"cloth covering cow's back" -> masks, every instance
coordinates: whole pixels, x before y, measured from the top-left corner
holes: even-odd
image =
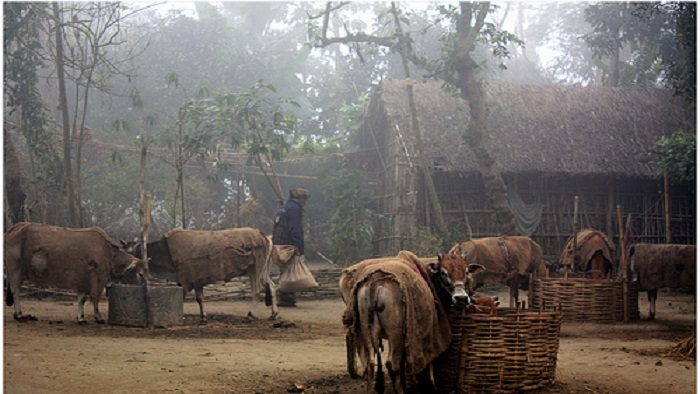
[[[602,277],[612,269],[614,260],[612,256],[615,254],[615,245],[605,234],[597,230],[591,229],[585,229],[580,231],[576,235],[576,252],[579,258],[577,267],[574,263],[574,240],[573,236],[569,238],[562,254],[559,264],[562,266],[571,267],[578,272],[584,272],[594,270],[600,270],[608,272],[597,272],[598,276]],[[605,263],[605,267],[591,267],[592,261],[596,253],[601,253]]]
[[[241,228],[213,231],[195,231],[176,228],[165,234],[173,265],[176,269],[179,282],[185,292],[219,281],[228,281],[235,277],[255,272],[257,280],[251,280],[254,294],[259,293],[263,270],[271,252],[270,241],[263,233],[256,229],[250,228]]]
[[[631,265],[641,290],[646,290],[662,288],[696,288],[696,245],[664,244],[635,244],[630,249],[629,254]]]
[[[367,262],[359,269],[350,270],[354,276],[350,290],[343,322],[349,330],[358,330],[357,310],[355,295],[358,288],[365,283],[373,281],[377,277],[389,277],[398,284],[402,294],[402,298],[405,315],[405,360],[403,369],[407,377],[414,376],[423,370],[438,356],[446,350],[450,343],[451,337],[447,315],[442,307],[434,290],[430,284],[430,280],[427,273],[417,257],[409,252],[403,251],[395,258],[375,259]]]

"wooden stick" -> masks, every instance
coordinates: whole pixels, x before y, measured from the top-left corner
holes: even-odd
[[[573,267],[570,268],[574,271],[578,269],[579,260],[579,256],[577,242],[578,220],[579,204],[580,204],[579,200],[579,196],[575,196],[574,203],[574,208],[573,231]]]
[[[625,243],[624,239],[625,235],[622,216],[622,206],[618,204],[617,207],[617,212],[619,231],[619,240],[620,246],[622,267],[623,289],[623,320],[628,322],[629,318],[629,304],[628,295],[629,291],[628,286],[628,279],[627,264]]]
[[[664,200],[665,222],[665,242],[668,244],[672,243],[671,221],[670,208],[669,183],[668,171],[664,171]]]

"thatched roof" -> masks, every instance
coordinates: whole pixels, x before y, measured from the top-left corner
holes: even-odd
[[[667,91],[650,88],[600,88],[554,85],[515,85],[491,82],[483,85],[487,102],[487,145],[505,174],[531,172],[548,174],[611,175],[646,177],[653,174],[653,168],[648,159],[648,150],[661,135],[669,135],[678,130],[690,131],[695,125],[695,115],[685,113],[680,100]],[[445,93],[437,81],[413,84],[427,155],[446,171],[472,172],[477,170],[476,160],[461,136],[468,122],[468,103],[453,94]],[[410,153],[415,154],[404,80],[385,80],[372,98],[369,121],[375,134],[399,128]],[[363,147],[373,147],[368,142]]]

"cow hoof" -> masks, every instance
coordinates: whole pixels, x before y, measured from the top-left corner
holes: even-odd
[[[36,316],[32,315],[14,315],[14,318],[15,320],[20,322],[37,321],[38,319]]]
[[[80,325],[86,325],[88,324],[86,320],[79,320],[78,323]]]
[[[279,313],[275,312],[273,312],[268,319],[268,320],[273,321],[277,320],[277,318],[279,315]]]
[[[208,323],[206,319],[202,319],[204,320],[200,320],[199,325],[207,325],[207,323]]]
[[[105,320],[103,319],[96,319],[97,324],[105,324]]]

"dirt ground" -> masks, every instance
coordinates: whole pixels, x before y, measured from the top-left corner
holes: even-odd
[[[274,322],[265,319],[269,314],[262,304],[256,309],[260,320],[245,323],[244,318],[249,305],[247,301],[218,301],[205,304],[209,317],[209,325],[198,326],[198,305],[193,302],[184,302],[185,325],[169,328],[138,328],[95,324],[91,316],[91,308],[85,308],[90,325],[81,326],[76,323],[76,301],[24,298],[22,302],[24,313],[36,315],[40,321],[20,323],[13,320],[11,307],[4,307],[4,393],[11,393],[279,393],[294,392],[346,394],[364,392],[364,382],[347,376],[344,334],[340,319],[345,306],[340,299],[315,300],[302,298],[296,308],[281,308],[281,320]],[[664,355],[669,347],[686,338],[696,329],[696,295],[660,291],[657,307],[657,320],[615,324],[563,323],[557,367],[557,382],[534,393],[696,393],[696,361],[680,360]],[[640,312],[644,317],[649,313],[645,293],[640,293]],[[101,307],[103,316],[107,316],[108,303],[103,300]],[[507,293],[498,293],[502,300],[507,302]]]

